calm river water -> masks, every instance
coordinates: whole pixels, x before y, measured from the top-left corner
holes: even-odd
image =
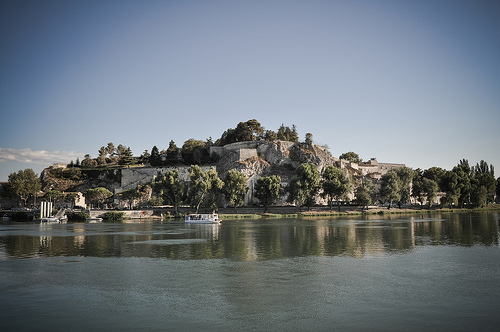
[[[225,221],[220,226],[151,221],[133,223],[95,224],[78,223],[58,224],[0,224],[0,331],[9,331],[287,331],[498,331],[500,322],[500,278],[499,213],[464,213],[435,215],[379,216],[347,218],[244,220]]]

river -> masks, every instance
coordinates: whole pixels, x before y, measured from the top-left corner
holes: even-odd
[[[183,223],[152,221],[113,223],[32,224],[28,223],[0,224],[0,331],[9,331],[287,331],[497,331],[500,323],[500,278],[499,213],[477,213],[368,216],[324,218],[245,220],[228,220],[219,225],[187,225]]]

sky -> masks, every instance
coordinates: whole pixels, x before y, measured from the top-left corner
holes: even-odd
[[[85,153],[97,158],[99,148],[111,142],[129,147],[136,156],[154,146],[166,150],[171,139],[180,147],[190,138],[205,140],[210,137],[215,141],[227,128],[235,128],[239,122],[256,119],[267,129],[277,131],[280,125],[296,126],[300,139],[312,132],[315,143],[327,145],[333,157],[352,150],[365,160],[376,157],[379,162],[402,163],[412,168],[426,169],[435,166],[450,170],[463,158],[473,165],[483,159],[497,168],[496,178],[500,172],[500,2],[480,0],[403,1],[399,0],[301,1],[242,1],[60,0],[2,0],[0,7],[0,181],[7,181],[8,174],[30,167],[38,173],[54,163],[83,160]]]

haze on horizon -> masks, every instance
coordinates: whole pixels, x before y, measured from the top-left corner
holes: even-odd
[[[135,156],[153,148],[166,149],[172,138],[180,148],[187,139],[217,139],[224,131],[255,117],[266,129],[277,130],[280,125],[296,125],[301,140],[310,131],[315,141],[328,145],[333,157],[352,150],[366,160],[375,157],[381,162],[405,163],[408,167],[425,169],[434,166],[450,169],[462,159],[468,159],[472,165],[484,160],[500,169],[500,92],[500,2],[485,0],[402,1],[390,0],[368,1],[159,1],[107,0],[103,1],[8,0],[0,2],[0,107],[3,125],[0,131],[0,181],[6,181],[9,173],[32,167],[37,173],[56,162],[68,163],[87,154],[97,157],[97,149],[109,142],[130,146]]]

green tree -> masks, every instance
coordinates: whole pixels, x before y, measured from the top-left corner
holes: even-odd
[[[157,147],[158,146],[154,146],[151,151],[150,157],[149,158],[149,162],[152,167],[160,166],[162,163],[159,151]]]
[[[242,173],[235,169],[230,169],[226,174],[224,178],[224,188],[223,192],[229,204],[229,205],[233,205],[235,209],[240,205],[244,203],[245,196],[248,190],[247,184],[247,180],[246,176]]]
[[[163,200],[165,202],[174,206],[175,215],[179,215],[179,208],[186,196],[186,183],[178,178],[178,169],[173,169],[175,170],[168,171],[163,174],[158,174],[158,175],[153,183],[153,189]]]
[[[75,200],[78,196],[78,193],[74,192],[70,192],[72,193],[67,193],[64,198],[64,201],[71,204],[71,208],[74,208],[75,204]]]
[[[215,167],[211,167],[210,169],[205,172],[207,180],[209,184],[209,187],[207,192],[208,204],[212,211],[217,211],[217,209],[221,200],[223,191],[224,183],[219,177]]]
[[[264,139],[268,141],[272,141],[277,139],[277,133],[271,130],[266,130],[264,134]]]
[[[65,196],[61,191],[57,190],[51,190],[47,192],[46,192],[44,196],[44,199],[54,203],[55,204],[56,204],[63,200]]]
[[[389,203],[389,209],[393,202],[401,200],[401,190],[402,184],[401,180],[396,172],[391,170],[381,177],[381,184],[380,195],[386,199]]]
[[[459,162],[460,163],[451,170],[455,172],[458,177],[458,193],[459,195],[458,200],[458,204],[463,208],[465,205],[470,203],[471,199],[472,183],[471,184],[472,179],[473,171],[469,165],[468,160],[464,159]]]
[[[497,177],[496,192],[496,201],[499,202],[500,200],[500,176],[498,179]]]
[[[496,190],[496,181],[494,175],[494,170],[493,165],[488,165],[488,163],[483,160],[474,167],[471,183],[471,200],[478,206],[483,206],[489,202],[493,202]],[[484,186],[484,189],[480,188]]]
[[[306,133],[305,137],[305,141],[306,145],[312,146],[313,142],[313,134],[311,133]]]
[[[81,166],[85,168],[92,168],[97,166],[98,164],[96,160],[95,159],[91,159],[89,155],[86,155],[84,160],[81,162]]]
[[[459,176],[458,176],[457,172],[451,171],[445,171],[444,175],[442,178],[442,189],[445,193],[445,196],[443,197],[441,202],[443,206],[450,206],[457,205],[460,194]]]
[[[205,142],[201,140],[196,140],[192,138],[186,141],[182,147],[181,154],[183,159],[185,163],[189,164],[200,165],[207,163],[209,160],[209,151]]]
[[[320,196],[328,198],[328,203],[331,210],[333,206],[333,200],[346,199],[348,194],[351,189],[351,181],[341,169],[333,166],[327,166],[323,172],[321,186],[323,190]],[[338,206],[340,212],[340,203]]]
[[[357,204],[362,206],[364,207],[370,205],[372,202],[372,194],[373,196],[374,187],[373,182],[369,179],[365,179],[355,190],[355,199]]]
[[[115,154],[116,150],[116,149],[113,143],[111,142],[110,141],[107,145],[106,150],[107,148],[107,154],[110,158],[111,157]]]
[[[100,148],[98,152],[97,163],[100,165],[105,165],[106,163],[107,148],[103,146],[103,147]]]
[[[270,175],[272,176],[262,177],[257,180],[255,186],[255,197],[263,204],[264,208],[264,214],[268,211],[269,206],[275,203],[280,197],[283,190],[281,184],[281,180],[280,176],[276,175]]]
[[[339,159],[346,160],[355,163],[361,163],[362,161],[362,160],[359,156],[359,155],[351,151],[341,154],[339,157]]]
[[[120,199],[128,203],[130,209],[132,209],[132,206],[135,200],[141,198],[141,193],[136,189],[127,189],[119,194]]]
[[[303,163],[297,168],[296,175],[291,179],[286,191],[289,193],[288,200],[290,202],[295,202],[300,207],[303,205],[307,206],[308,210],[314,204],[316,196],[321,187],[320,182],[320,176],[318,171],[316,165],[309,163]]]
[[[150,154],[148,150],[147,149],[141,154],[140,158],[140,162],[141,164],[145,164],[149,162]]]
[[[6,192],[6,196],[21,200],[24,202],[24,206],[26,206],[27,202],[30,197],[36,198],[37,193],[41,190],[41,183],[40,179],[36,173],[31,169],[26,169],[24,170],[20,170],[16,173],[10,173],[8,177],[8,183],[7,181],[5,192]]]
[[[172,139],[169,143],[169,146],[166,152],[166,158],[168,163],[170,164],[174,164],[178,162],[181,156],[181,150],[178,148],[173,140]]]
[[[446,170],[443,169],[439,167],[431,167],[431,168],[424,170],[422,176],[431,180],[435,181],[438,185],[438,190],[443,191],[442,183]]]
[[[133,157],[130,147],[125,147],[120,153],[120,157],[119,164],[122,165],[130,165],[135,164],[135,160]]]
[[[98,188],[89,189],[85,192],[84,196],[91,202],[95,201],[98,203],[98,207],[99,209],[101,203],[103,203],[109,198],[113,196],[113,193],[107,189],[103,187],[96,187]]]
[[[433,202],[436,197],[438,189],[438,184],[433,180],[424,177],[423,180],[423,187],[426,198],[429,205],[429,208],[431,208],[433,204]]]
[[[207,173],[203,171],[199,165],[191,165],[188,171],[189,183],[188,199],[192,207],[196,209],[196,213],[198,213],[199,208],[203,201],[210,188],[211,184]]]
[[[412,181],[415,175],[415,171],[410,168],[406,167],[399,167],[394,169],[400,180],[401,187],[400,188],[400,196],[401,194],[400,200],[404,202],[405,202],[409,201],[411,193],[411,187]]]
[[[298,134],[296,130],[296,126],[292,124],[292,128],[286,126],[285,127],[283,123],[279,128],[277,133],[277,137],[279,140],[295,142],[298,142]]]
[[[423,182],[423,171],[419,169],[418,169],[416,170],[415,171],[415,176],[413,180],[412,187],[412,191],[411,196],[416,198],[422,207],[423,206],[424,198],[425,198]]]
[[[260,139],[264,132],[264,129],[261,125],[255,118],[246,122],[240,122],[235,129],[229,129],[224,132],[219,140],[219,145],[224,145],[236,142],[250,141],[254,141]]]

